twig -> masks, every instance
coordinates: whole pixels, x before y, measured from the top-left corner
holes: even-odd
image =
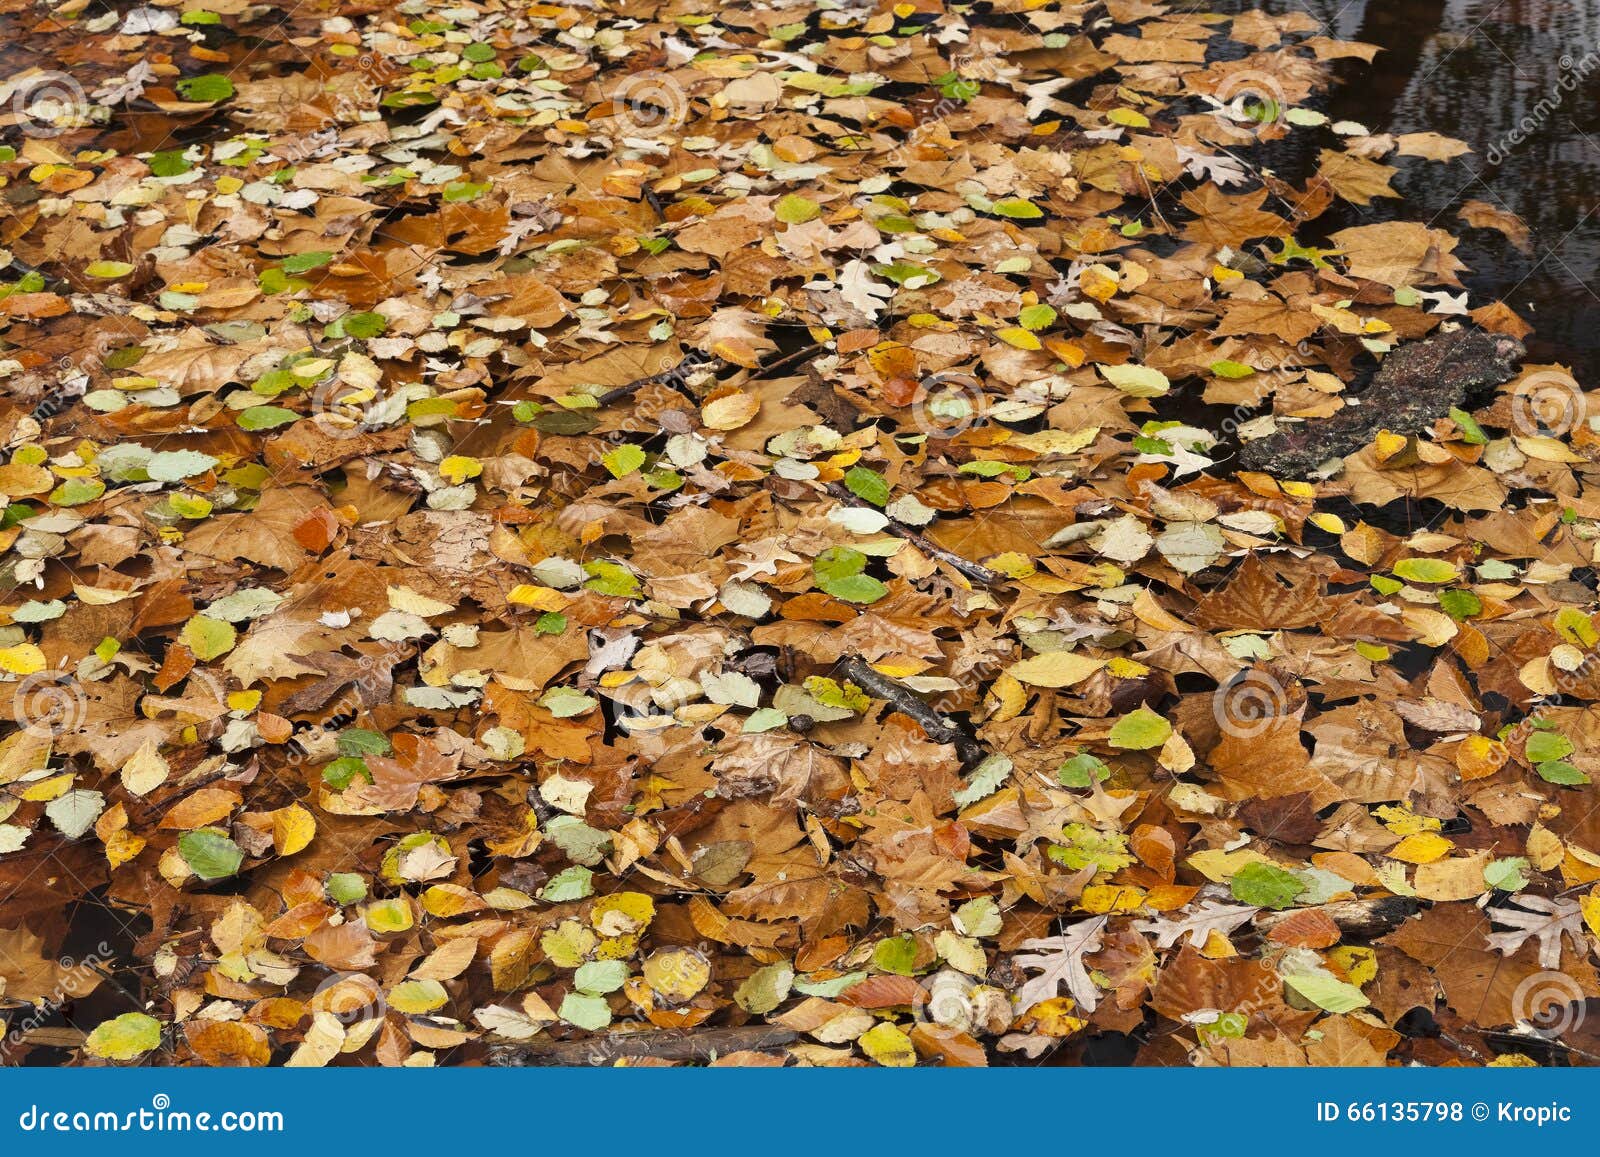
[[[889,531],[898,537],[910,542],[927,555],[944,562],[972,581],[988,587],[998,586],[1005,582],[1005,576],[993,570],[936,545],[910,527],[886,515],[889,519]],[[829,483],[826,488],[829,494],[848,505],[875,510],[879,509],[859,499],[840,483]]]
[[[878,672],[858,656],[850,656],[841,660],[839,670],[844,677],[875,697],[886,700],[895,710],[916,722],[933,742],[954,744],[963,764],[969,766],[981,761],[988,753],[984,746],[955,720],[943,715],[909,689],[893,679]]]
[[[615,388],[599,396],[598,403],[603,406],[630,396],[648,384],[678,380],[697,367],[710,364],[717,359],[693,350],[689,355],[668,370],[644,377]],[[795,363],[809,359],[822,349],[820,343],[812,343],[772,363],[760,367],[753,373],[756,378],[767,377],[788,368]]]
[[[1377,898],[1329,903],[1307,909],[1294,909],[1262,914],[1256,921],[1256,927],[1264,933],[1295,916],[1298,911],[1320,911],[1329,917],[1344,933],[1370,937],[1380,936],[1390,931],[1419,910],[1419,902],[1411,897],[1386,896]]]
[[[733,1052],[773,1050],[797,1040],[799,1033],[774,1025],[687,1030],[641,1031],[567,1042],[496,1042],[489,1045],[489,1064],[501,1067],[564,1066],[605,1066],[619,1059],[648,1057],[675,1060],[706,1060]]]

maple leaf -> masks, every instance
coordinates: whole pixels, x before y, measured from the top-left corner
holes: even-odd
[[[1587,952],[1582,911],[1577,901],[1559,897],[1553,899],[1531,894],[1519,894],[1515,899],[1521,907],[1497,906],[1485,909],[1492,923],[1510,926],[1509,930],[1490,933],[1485,937],[1490,946],[1507,955],[1516,952],[1531,936],[1537,939],[1539,949],[1538,958],[1541,967],[1555,971],[1560,966],[1562,936],[1570,938],[1576,951]]]
[[[1019,947],[1030,951],[1013,955],[1013,963],[1022,968],[1039,971],[1039,975],[1032,978],[1016,990],[1015,999],[1019,1011],[1024,1013],[1040,1002],[1054,998],[1063,985],[1083,1011],[1093,1012],[1098,1002],[1099,992],[1083,962],[1084,954],[1099,950],[1109,917],[1101,916],[1066,927],[1058,936],[1024,941]]]
[[[1134,926],[1139,932],[1155,935],[1158,948],[1169,948],[1185,937],[1194,948],[1202,948],[1212,932],[1226,936],[1255,915],[1260,909],[1246,905],[1232,905],[1209,899],[1201,902],[1199,907],[1193,911],[1172,916],[1160,916],[1155,919],[1137,921]]]

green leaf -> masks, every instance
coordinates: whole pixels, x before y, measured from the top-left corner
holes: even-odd
[[[917,953],[917,941],[908,934],[886,938],[878,942],[873,951],[873,963],[879,970],[905,976],[912,976],[916,970],[914,964]]]
[[[333,255],[330,251],[310,251],[286,257],[281,263],[281,268],[285,273],[296,274],[310,271],[328,264],[331,260]]]
[[[180,175],[191,170],[194,166],[187,158],[183,149],[174,149],[155,153],[151,158],[149,164],[152,175],[159,177],[171,177]]]
[[[1036,219],[1044,216],[1045,212],[1028,200],[1019,198],[1000,200],[994,204],[992,211],[999,215],[1015,219]]]
[[[1349,1013],[1367,1006],[1369,1002],[1359,989],[1324,972],[1309,973],[1284,977],[1285,985],[1304,999],[1320,1008],[1333,1013]]]
[[[1452,407],[1448,412],[1449,416],[1462,431],[1464,441],[1469,444],[1482,445],[1489,443],[1489,438],[1475,419],[1468,413],[1461,409]]]
[[[1153,397],[1165,395],[1170,389],[1170,381],[1164,373],[1151,367],[1128,364],[1120,365],[1101,365],[1097,367],[1102,375],[1113,385],[1123,392],[1135,397]]]
[[[565,996],[560,1007],[558,1014],[563,1021],[576,1027],[592,1031],[603,1029],[611,1023],[612,1015],[609,1004],[604,997],[574,992]]]
[[[953,802],[964,807],[988,797],[998,790],[1011,774],[1014,768],[1013,761],[1005,755],[996,753],[988,756],[980,762],[959,788],[952,793]]]
[[[248,431],[271,429],[297,421],[300,416],[294,412],[283,407],[269,406],[253,406],[241,411],[236,422],[241,429]]]
[[[860,604],[869,604],[877,601],[888,595],[887,587],[880,581],[870,576],[858,574],[818,583],[819,588],[831,596],[846,602]]]
[[[858,497],[880,508],[887,503],[890,493],[890,488],[884,477],[875,471],[865,467],[854,466],[844,476],[844,482],[847,488]]]
[[[474,201],[492,188],[491,182],[476,183],[465,180],[452,182],[444,186],[442,194],[442,200],[447,203],[457,203]]]
[[[1471,591],[1454,589],[1439,592],[1438,599],[1440,608],[1453,619],[1460,621],[1470,618],[1482,612],[1482,603],[1479,597]]]
[[[1530,861],[1523,857],[1505,857],[1493,861],[1484,868],[1483,876],[1486,884],[1491,888],[1514,893],[1528,886],[1529,880],[1524,873],[1530,866]]]
[[[360,339],[368,339],[382,335],[387,330],[387,319],[381,314],[374,312],[361,312],[348,315],[339,320],[344,333],[348,336]]]
[[[331,762],[322,769],[322,778],[325,784],[341,792],[350,786],[358,774],[370,784],[376,781],[364,759],[353,756],[343,756]]]
[[[1019,325],[1030,331],[1043,331],[1053,324],[1057,318],[1057,311],[1045,302],[1023,307],[1018,316]]]
[[[1429,558],[1409,558],[1401,560],[1394,565],[1393,572],[1396,576],[1408,582],[1418,582],[1428,584],[1434,584],[1452,581],[1459,575],[1458,568],[1445,560]]]
[[[637,598],[641,592],[640,580],[630,571],[618,563],[605,560],[596,560],[584,564],[584,569],[591,577],[584,585],[586,589],[612,597]]]
[[[1128,837],[1119,832],[1099,830],[1087,823],[1069,823],[1062,828],[1063,843],[1050,845],[1047,852],[1051,860],[1076,871],[1092,865],[1101,873],[1112,873],[1132,865],[1136,859],[1128,852]]]
[[[538,704],[557,718],[570,718],[583,715],[599,706],[599,700],[568,686],[557,686],[546,690],[538,700]]]
[[[145,471],[150,480],[164,482],[178,481],[206,473],[219,464],[217,458],[192,450],[160,451],[152,455],[145,465]]]
[[[1216,376],[1227,379],[1242,379],[1253,375],[1255,371],[1253,367],[1239,362],[1224,359],[1211,363],[1209,369]]]
[[[369,755],[387,755],[391,750],[391,744],[385,735],[376,731],[360,728],[349,728],[340,733],[336,740],[336,748],[341,755],[359,757]]]
[[[124,277],[133,272],[134,267],[131,263],[103,260],[89,263],[84,270],[85,275],[93,278],[109,280]]]
[[[563,815],[552,818],[544,827],[549,837],[572,861],[587,866],[600,864],[611,845],[610,833],[591,828],[576,816]]]
[[[539,894],[541,899],[554,903],[573,901],[583,899],[593,894],[593,872],[588,868],[576,865],[567,868],[551,877]]]
[[[801,224],[817,218],[821,213],[821,207],[817,202],[795,194],[788,194],[779,199],[773,210],[778,221],[788,224]]]
[[[335,903],[342,906],[358,903],[367,896],[366,880],[358,873],[333,873],[328,876],[324,889],[329,898]]]
[[[159,1021],[142,1012],[129,1012],[97,1025],[84,1042],[85,1049],[91,1056],[108,1060],[132,1060],[160,1046],[162,1026]]]
[[[964,935],[980,938],[996,936],[1003,928],[1003,920],[997,903],[993,898],[984,896],[971,900],[961,905],[954,913],[954,923]]]
[[[794,984],[794,989],[804,995],[833,1000],[856,984],[867,978],[869,974],[864,971],[854,971],[823,979],[810,979],[809,976],[798,978]]]
[[[103,482],[98,479],[86,478],[73,478],[65,480],[51,492],[49,499],[52,504],[60,506],[74,506],[95,500],[104,494],[106,488]]]
[[[180,94],[186,101],[201,102],[213,102],[227,99],[234,95],[234,86],[228,77],[218,74],[208,74],[178,81],[177,88]]]
[[[1568,762],[1561,760],[1537,763],[1536,770],[1541,778],[1548,782],[1563,786],[1581,786],[1589,784],[1591,780],[1587,775]]]
[[[793,969],[787,962],[779,962],[756,970],[735,990],[734,999],[743,1010],[756,1015],[764,1015],[774,1010],[788,998],[795,976]]]
[[[819,587],[824,583],[860,574],[868,564],[868,557],[862,552],[846,547],[830,547],[817,555],[813,563],[814,578]]]
[[[617,447],[602,456],[602,463],[612,476],[619,479],[638,470],[644,465],[647,456],[642,447],[629,443]]]
[[[1071,788],[1087,788],[1097,782],[1104,782],[1110,776],[1110,768],[1102,761],[1089,753],[1080,753],[1067,760],[1057,770],[1058,781],[1064,786]]]
[[[1173,732],[1171,722],[1146,707],[1142,706],[1135,711],[1124,716],[1113,726],[1109,735],[1109,742],[1114,747],[1133,750],[1142,750],[1162,746]]]
[[[628,978],[628,967],[625,961],[607,959],[588,962],[578,967],[574,976],[574,984],[583,992],[597,995],[609,993],[621,988]]]
[[[223,830],[215,828],[204,828],[184,833],[178,840],[179,853],[188,865],[202,880],[211,881],[226,878],[236,874],[244,859],[241,849]]]
[[[1251,862],[1236,872],[1230,881],[1232,896],[1244,903],[1277,910],[1291,907],[1296,897],[1306,890],[1306,884],[1293,873],[1266,863]]]
[[[1528,761],[1535,764],[1564,759],[1575,751],[1574,745],[1570,739],[1558,732],[1550,731],[1536,731],[1527,738],[1525,749]]]
[[[204,662],[217,658],[233,649],[237,639],[237,633],[231,623],[197,614],[186,623],[179,636],[179,640],[200,660]]]

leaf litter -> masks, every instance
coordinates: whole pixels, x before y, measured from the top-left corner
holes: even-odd
[[[66,1020],[17,1042],[91,1064],[675,1063],[853,1065],[1091,1063],[1109,1043],[1148,1064],[1526,1064],[1590,1060],[1578,1009],[1599,993],[1596,617],[1589,397],[1563,366],[1518,364],[1528,326],[1503,303],[1469,303],[1449,231],[1410,221],[1322,229],[1328,210],[1389,197],[1399,167],[1457,164],[1465,145],[1434,132],[1392,137],[1320,113],[1336,59],[1372,57],[1300,14],[1226,16],[1132,0],[871,6],[403,2],[280,13],[229,1],[39,10],[5,4],[24,67],[4,82],[0,605],[0,998]],[[55,963],[86,909],[112,921],[127,944],[80,970]],[[1261,167],[1262,146],[1297,133],[1318,146],[1316,171],[1294,182]],[[1526,241],[1520,220],[1473,200],[1459,219]]]

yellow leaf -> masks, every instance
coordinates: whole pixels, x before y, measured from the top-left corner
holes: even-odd
[[[409,980],[396,985],[390,990],[387,1000],[390,1007],[409,1015],[419,1015],[431,1012],[443,1006],[448,1001],[448,995],[442,984],[435,980]]]
[[[1019,327],[1005,327],[995,331],[995,336],[1007,344],[1023,350],[1034,351],[1042,349],[1042,343],[1039,337],[1029,330]]]
[[[125,262],[109,261],[95,261],[85,267],[84,272],[87,276],[99,279],[117,279],[128,275],[133,271],[134,265]]]
[[[110,867],[114,869],[136,857],[146,845],[146,839],[127,830],[114,831],[104,842],[105,852]]]
[[[1077,1007],[1072,997],[1060,996],[1037,1003],[1029,1013],[1040,1033],[1053,1037],[1065,1037],[1082,1030],[1088,1024],[1084,1019],[1071,1015]]]
[[[518,584],[507,594],[507,601],[514,605],[524,606],[543,611],[559,611],[569,605],[571,600],[559,591],[552,588],[527,584]]]
[[[128,1012],[97,1026],[89,1035],[84,1044],[85,1049],[92,1057],[113,1060],[132,1060],[158,1047],[161,1043],[161,1023],[141,1012]]]
[[[1002,672],[989,689],[989,695],[997,704],[989,716],[991,722],[1004,722],[1017,717],[1026,705],[1027,695],[1020,682],[1007,673]]]
[[[314,838],[316,831],[316,823],[312,813],[300,804],[293,804],[272,813],[274,846],[279,856],[292,855],[304,849]]]
[[[757,396],[737,391],[710,398],[702,408],[702,420],[709,429],[726,431],[740,428],[753,419],[760,410],[761,402]]]
[[[1341,945],[1332,949],[1328,954],[1332,962],[1344,971],[1347,981],[1357,987],[1362,987],[1377,976],[1378,966],[1375,950],[1366,947]]]
[[[1094,914],[1124,913],[1138,910],[1143,906],[1145,898],[1143,889],[1125,885],[1105,884],[1085,886],[1079,899],[1078,906],[1082,911]]]
[[[1449,840],[1433,832],[1421,832],[1407,837],[1387,853],[1391,858],[1418,865],[1431,863],[1449,854],[1454,848],[1454,844]]]
[[[368,905],[363,914],[366,925],[372,932],[380,934],[398,933],[409,930],[415,924],[411,906],[406,899],[398,898],[376,901]]]
[[[120,773],[123,786],[133,795],[142,797],[166,781],[170,772],[169,764],[159,755],[155,741],[146,741],[122,767]]]
[[[0,648],[0,668],[7,672],[20,675],[29,675],[45,669],[46,659],[40,648],[30,643],[22,643],[10,647]]]
[[[654,902],[650,896],[637,892],[620,892],[598,899],[591,909],[590,921],[595,930],[608,937],[615,937],[639,933],[650,924],[654,916]]]
[[[1065,651],[1054,651],[1034,656],[1017,663],[1006,672],[1020,682],[1031,686],[1062,688],[1076,685],[1104,667],[1107,661]]]
[[[887,1022],[880,1022],[858,1038],[857,1042],[869,1058],[886,1067],[913,1067],[916,1061],[916,1052],[908,1036],[898,1028]]]
[[[452,454],[441,461],[438,468],[440,476],[452,485],[459,485],[471,478],[478,477],[482,473],[483,465],[477,458]]]
[[[642,968],[644,979],[656,994],[673,1003],[681,1003],[691,999],[704,989],[711,976],[710,965],[703,954],[692,948],[680,947],[659,950],[646,959]]]
[[[1479,735],[1472,735],[1462,741],[1456,750],[1456,765],[1463,779],[1470,780],[1485,778],[1497,772],[1507,761],[1508,752],[1504,743]]]
[[[1215,883],[1225,883],[1244,866],[1251,863],[1273,863],[1270,859],[1261,853],[1245,849],[1229,852],[1218,849],[1209,849],[1190,856],[1187,862],[1209,880]]]
[[[1600,885],[1596,885],[1588,894],[1579,898],[1579,905],[1586,925],[1592,934],[1600,937]]]

